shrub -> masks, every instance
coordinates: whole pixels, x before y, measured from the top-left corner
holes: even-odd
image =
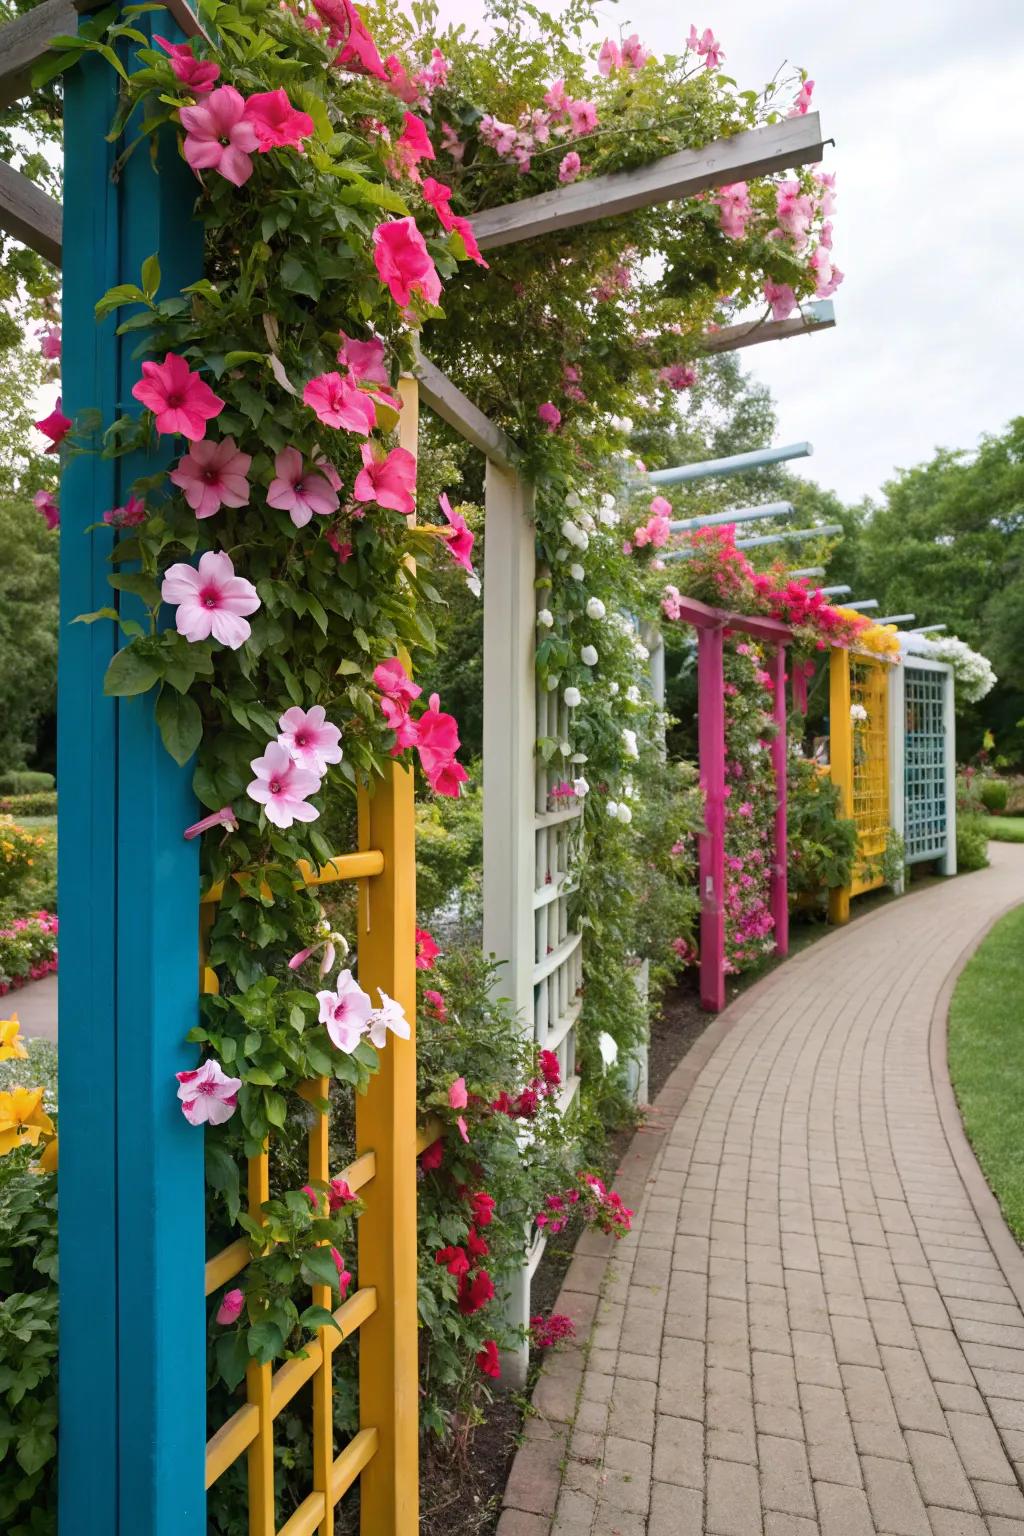
[[[788,770],[787,799],[788,843],[789,848],[788,887],[791,898],[849,885],[857,852],[857,829],[853,820],[839,815],[839,789],[810,761],[801,757],[791,757]]]
[[[0,824],[0,900],[14,896],[21,891],[27,882],[38,872],[46,857],[47,841],[41,834],[26,829],[7,819],[1,819]]]
[[[32,980],[39,979],[57,969],[57,938],[58,922],[56,916],[44,909],[29,915],[5,919],[0,915],[0,997]]]
[[[985,828],[984,818],[973,812],[969,812],[958,814],[956,830],[957,839],[957,863],[959,872],[968,872],[980,869],[988,866],[988,838]]]
[[[1007,808],[1009,796],[1009,787],[1005,780],[998,778],[988,778],[982,780],[980,786],[980,797],[983,805],[990,813],[997,814],[1005,812]]]
[[[9,815],[15,817],[42,817],[57,815],[57,796],[55,791],[47,790],[38,790],[27,792],[0,796],[0,816]]]
[[[0,795],[21,795],[47,791],[52,792],[55,788],[55,778],[51,773],[26,770],[9,770],[0,774]]]

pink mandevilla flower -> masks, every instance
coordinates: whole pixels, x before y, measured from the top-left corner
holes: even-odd
[[[765,298],[771,307],[773,319],[779,321],[785,320],[797,307],[797,301],[793,288],[786,284],[777,284],[768,278],[764,285],[764,292]]]
[[[153,40],[169,56],[172,71],[178,81],[187,87],[193,95],[199,96],[210,92],[220,75],[220,67],[214,63],[197,60],[189,44],[175,44],[154,33]]]
[[[353,494],[358,501],[371,502],[407,515],[415,512],[416,458],[409,450],[400,447],[393,449],[385,456],[370,443],[361,445],[363,466],[354,483]]]
[[[338,372],[332,371],[313,378],[306,384],[303,394],[303,402],[314,411],[318,418],[327,425],[366,436],[376,425],[376,411],[372,399],[347,378],[343,378]]]
[[[435,152],[422,119],[410,112],[405,112],[403,131],[396,143],[396,147],[406,162],[414,165],[423,159],[432,160],[436,158]]]
[[[250,178],[253,169],[251,155],[260,146],[256,126],[247,116],[245,99],[232,86],[221,86],[211,92],[202,104],[179,109],[179,118],[186,131],[183,153],[187,162],[196,172],[210,168],[239,188]]]
[[[555,432],[562,421],[561,411],[551,402],[547,401],[538,406],[537,413],[538,418],[546,427],[549,432]]]
[[[56,453],[59,449],[60,444],[70,431],[73,425],[72,421],[63,414],[61,409],[62,399],[58,397],[55,409],[46,417],[34,423],[37,429],[51,439],[50,446],[46,449],[46,453]]]
[[[177,1093],[186,1120],[193,1125],[208,1123],[219,1125],[231,1118],[237,1106],[237,1095],[242,1085],[241,1079],[226,1076],[219,1062],[209,1057],[198,1069],[176,1073],[179,1086]]]
[[[326,990],[316,993],[320,1007],[319,1018],[336,1048],[350,1055],[368,1029],[368,1024],[373,1008],[370,996],[359,985],[348,969],[339,974],[335,991]]]
[[[279,743],[284,746],[296,763],[321,777],[325,773],[328,765],[340,762],[342,758],[341,731],[337,726],[327,720],[324,706],[316,705],[306,711],[295,705],[284,712],[278,722],[280,730]]]
[[[471,557],[474,540],[474,536],[463,516],[452,509],[447,494],[440,494],[439,501],[441,510],[453,531],[452,536],[446,540],[448,549],[453,559],[472,575],[474,574]]]
[[[264,154],[277,147],[299,147],[303,139],[311,136],[315,130],[312,117],[292,105],[284,88],[253,94],[245,102],[245,118],[254,128],[259,152]]]
[[[222,506],[237,507],[248,504],[250,488],[246,477],[251,464],[251,456],[239,450],[233,437],[228,436],[216,442],[207,438],[197,442],[170,473],[171,481],[184,491],[186,501],[199,520],[217,513]]]
[[[421,695],[423,689],[409,677],[400,658],[391,658],[377,665],[373,673],[373,681],[381,692],[409,704]]]
[[[405,310],[416,293],[426,305],[437,306],[442,290],[440,279],[415,220],[411,217],[384,222],[376,227],[373,234],[375,264],[380,280],[388,288],[394,302]]]
[[[249,797],[264,807],[268,820],[281,829],[289,828],[295,821],[308,822],[318,818],[320,812],[308,803],[307,797],[320,789],[320,775],[299,765],[280,741],[269,742],[262,757],[252,760],[250,766],[257,777],[246,786]]]
[[[621,68],[623,62],[621,48],[613,39],[607,38],[603,43],[598,56],[598,66],[600,74],[605,77],[609,76],[613,71]]]
[[[275,474],[267,493],[268,505],[289,512],[292,523],[299,528],[306,526],[314,514],[328,515],[338,510],[339,498],[326,477],[304,467],[301,453],[295,447],[288,447],[276,455],[275,462]]]
[[[214,1320],[221,1326],[229,1326],[236,1322],[241,1313],[244,1303],[244,1294],[238,1287],[224,1293]]]
[[[230,557],[224,552],[207,551],[200,558],[198,569],[185,563],[174,564],[166,572],[161,589],[163,602],[177,605],[176,629],[192,643],[211,637],[232,649],[238,649],[249,637],[252,628],[245,617],[260,608],[260,600],[255,587],[246,579],[236,576]]]
[[[448,1096],[449,1107],[455,1109],[462,1109],[467,1107],[468,1097],[465,1078],[460,1076],[452,1082],[449,1089]]]
[[[62,342],[62,332],[60,326],[49,326],[40,333],[40,351],[43,358],[49,360],[57,360],[61,358]]]
[[[376,337],[365,341],[350,338],[340,332],[341,346],[337,355],[338,362],[347,369],[350,380],[354,383],[377,383],[389,387],[390,379],[385,364],[385,343]]]
[[[60,516],[58,504],[52,491],[46,490],[39,490],[34,495],[33,502],[36,509],[44,519],[47,529],[52,530],[60,526]]]
[[[146,507],[144,501],[134,496],[129,496],[125,504],[105,511],[103,515],[103,522],[110,526],[121,528],[138,526],[146,520]]]
[[[194,441],[204,439],[207,422],[220,414],[225,404],[181,356],[168,352],[163,363],[145,361],[142,365],[143,378],[132,387],[132,396],[154,413],[158,433],[179,433]]]
[[[451,797],[458,797],[462,783],[468,780],[468,773],[454,758],[460,744],[457,723],[452,715],[441,712],[439,708],[439,696],[435,693],[430,696],[429,707],[418,719],[416,745],[423,770],[435,793]]]
[[[378,989],[381,1000],[380,1008],[373,1010],[369,1018],[368,1027],[369,1039],[378,1050],[385,1048],[388,1029],[400,1038],[407,1039],[411,1038],[411,1028],[403,1007],[382,990]]]

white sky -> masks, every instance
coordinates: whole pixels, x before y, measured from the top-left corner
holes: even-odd
[[[778,405],[780,441],[812,440],[816,452],[802,471],[850,501],[876,492],[893,469],[927,460],[936,446],[973,447],[982,431],[997,431],[1024,408],[1024,303],[1020,274],[1024,245],[1024,7],[1019,0],[778,0],[702,0],[704,10],[681,8],[677,0],[628,0],[600,7],[608,34],[638,30],[643,43],[657,52],[677,51],[691,23],[712,27],[726,51],[725,67],[742,89],[760,87],[785,58],[810,70],[825,135],[837,141],[823,163],[838,174],[834,256],[847,278],[835,297],[838,325],[829,333],[746,350],[744,365],[769,385]],[[475,21],[481,13],[474,0],[439,0],[442,20]]]

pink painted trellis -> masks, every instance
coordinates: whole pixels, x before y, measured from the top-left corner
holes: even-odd
[[[705,833],[699,838],[699,874],[701,901],[700,942],[700,995],[703,1008],[717,1013],[725,1006],[724,841],[725,829],[725,705],[722,642],[727,632],[738,631],[774,647],[769,662],[773,685],[773,718],[778,729],[770,750],[776,783],[776,804],[771,862],[770,899],[777,953],[788,954],[787,735],[785,648],[793,637],[788,626],[777,620],[723,611],[693,599],[679,599],[679,621],[692,625],[698,632],[698,741],[700,785],[704,798]]]

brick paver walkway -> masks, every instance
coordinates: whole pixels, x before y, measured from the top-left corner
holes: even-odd
[[[929,1063],[930,1025],[957,959],[995,915],[1024,895],[1024,849],[994,844],[992,869],[909,897],[796,956],[737,1008],[738,1020],[703,1068],[655,1163],[633,1233],[615,1250],[581,1387],[552,1532],[563,1536],[1024,1536],[1024,1316],[1008,1274],[1023,1295],[1018,1251],[997,1257],[966,1191],[944,1131]]]

